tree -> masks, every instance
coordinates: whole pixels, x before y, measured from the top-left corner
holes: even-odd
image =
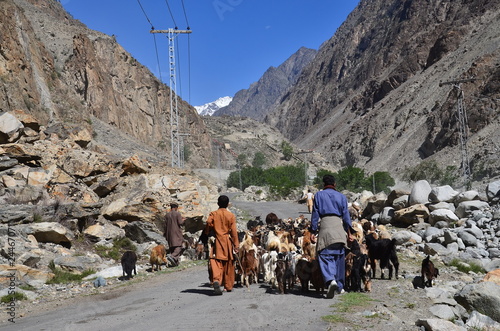
[[[263,170],[259,168],[249,167],[245,167],[241,169],[241,181],[242,185],[241,189],[243,190],[250,186],[261,186],[266,185],[264,178],[264,174]],[[231,172],[227,180],[227,187],[231,187],[240,188],[240,180],[239,182],[240,175],[239,171]]]
[[[293,149],[292,145],[288,142],[286,141],[282,141],[281,146],[282,151],[284,159],[287,161],[290,161],[293,155]]]
[[[294,189],[302,186],[305,179],[305,175],[303,170],[303,166],[299,165],[289,165],[287,166],[283,166],[267,169],[265,172],[265,178],[266,182],[269,186],[271,192],[279,196],[288,196]]]
[[[375,192],[372,193],[382,192],[389,193],[390,193],[390,187],[395,185],[395,181],[390,175],[388,172],[376,172],[371,176],[374,186]]]
[[[265,155],[261,152],[256,152],[254,156],[254,158],[252,162],[252,166],[257,168],[261,168],[265,165],[266,161]]]
[[[351,166],[342,169],[336,173],[333,174],[336,180],[336,185],[339,190],[348,190],[352,192],[359,192],[370,187],[369,183],[366,178],[363,170],[359,168]]]

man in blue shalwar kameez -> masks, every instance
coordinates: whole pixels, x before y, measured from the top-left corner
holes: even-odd
[[[317,256],[320,268],[322,272],[326,287],[328,289],[326,297],[333,298],[336,292],[342,293],[345,283],[345,248],[347,245],[347,241],[352,241],[352,225],[348,209],[347,198],[341,193],[336,190],[335,178],[331,175],[324,175],[323,180],[324,186],[323,190],[316,193],[314,201],[311,219],[311,241],[316,243]]]

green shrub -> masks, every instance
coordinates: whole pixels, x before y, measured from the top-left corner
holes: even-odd
[[[26,295],[25,294],[21,292],[15,291],[15,292],[1,297],[0,302],[5,303],[9,303],[13,301],[26,300],[28,299]]]
[[[455,266],[458,270],[462,272],[467,273],[471,271],[475,273],[483,273],[485,272],[484,268],[477,264],[473,262],[464,263],[464,262],[458,259],[454,259],[448,264],[451,266]]]
[[[283,197],[290,195],[293,191],[295,189],[302,186],[305,181],[305,175],[303,166],[299,165],[295,166],[283,166],[267,169],[264,174],[266,182],[269,186],[272,194]]]
[[[293,149],[292,145],[288,142],[286,141],[282,141],[281,146],[282,151],[283,155],[283,158],[287,161],[291,160],[291,159],[293,155]]]
[[[96,272],[92,269],[88,269],[80,274],[73,273],[71,272],[65,271],[58,267],[57,268],[52,260],[49,264],[49,269],[53,272],[55,276],[46,283],[49,284],[66,284],[72,282],[78,282],[87,276]]]
[[[395,185],[395,181],[388,172],[376,172],[372,175],[366,176],[363,169],[351,166],[348,166],[335,173],[329,171],[324,169],[319,170],[314,180],[314,183],[320,190],[323,186],[322,179],[324,175],[329,174],[333,175],[336,180],[336,185],[338,190],[347,190],[353,192],[360,192],[364,190],[372,191],[376,191],[372,193],[383,192],[390,193],[390,187]]]
[[[250,186],[263,186],[267,184],[264,178],[264,173],[263,169],[251,167],[244,167],[239,171],[235,171],[230,174],[227,180],[227,187],[233,187],[240,188],[240,171],[241,173],[241,181],[242,185],[241,189],[243,190]]]
[[[277,196],[283,197],[287,196],[293,192],[293,190],[303,185],[305,178],[305,174],[303,169],[303,165],[299,165],[293,166],[281,166],[264,170],[256,167],[246,167],[241,170],[241,176],[242,190],[250,186],[269,186],[270,192]],[[227,180],[227,187],[233,187],[240,188],[240,175],[239,171],[234,171],[229,176]]]
[[[256,154],[255,152],[254,158],[252,162],[252,166],[257,168],[261,168],[265,165],[266,161],[265,155],[261,152],[257,152]]]

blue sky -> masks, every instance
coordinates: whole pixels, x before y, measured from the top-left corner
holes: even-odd
[[[140,0],[146,16],[142,10],[138,0],[60,0],[64,7],[74,18],[79,20],[90,28],[116,37],[118,42],[141,63],[149,68],[156,76],[160,78],[160,67],[163,81],[168,84],[169,77],[168,42],[166,35],[156,34],[154,38],[150,32],[151,26],[147,19],[146,14],[156,30],[178,27],[181,31],[189,26],[192,31],[191,35],[181,34],[177,37],[177,93],[185,100],[195,106],[204,104],[225,96],[233,96],[239,90],[248,88],[251,83],[256,82],[270,66],[278,66],[302,46],[315,49],[332,36],[348,15],[358,4],[359,0],[146,0]],[[155,38],[158,49],[158,61],[155,49]]]

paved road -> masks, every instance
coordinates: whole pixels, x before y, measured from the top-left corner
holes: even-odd
[[[249,289],[237,286],[232,293],[225,293],[221,296],[213,296],[213,290],[207,284],[208,277],[206,267],[199,266],[171,273],[160,273],[142,282],[114,289],[102,294],[83,297],[76,302],[38,316],[26,317],[18,320],[13,330],[191,330],[209,329],[228,330],[327,330],[329,325],[320,318],[333,312],[329,306],[338,299],[328,300],[318,296],[314,291],[304,294],[297,287],[289,294],[281,295],[264,284],[252,284]],[[236,207],[245,209],[254,216],[264,216],[273,210],[280,218],[296,217],[307,208],[296,203],[277,202],[254,203],[233,201]],[[13,325],[1,325],[0,330],[12,329]]]
[[[3,325],[4,329],[19,330],[197,330],[203,329],[234,330],[299,330],[303,329],[314,330],[324,330],[329,327],[320,317],[331,314],[332,309],[328,306],[334,302],[317,296],[314,291],[304,295],[298,289],[289,294],[283,295],[277,294],[266,285],[252,284],[249,290],[239,286],[230,293],[225,293],[221,296],[213,296],[213,290],[206,284],[207,276],[206,267],[197,267],[167,274],[159,274],[146,282],[123,287],[103,294],[85,297],[78,302],[38,316],[28,317],[18,320],[15,325]]]

